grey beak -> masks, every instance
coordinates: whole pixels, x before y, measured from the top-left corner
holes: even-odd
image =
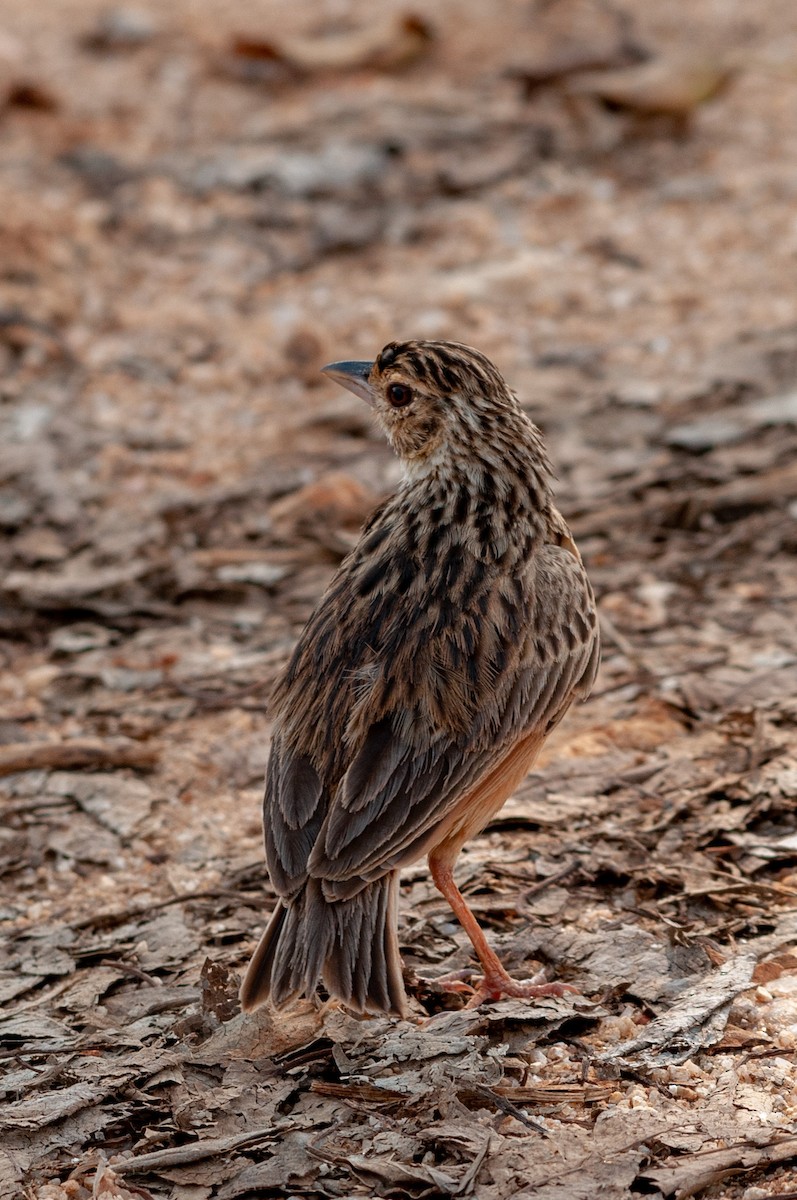
[[[373,408],[376,398],[368,381],[374,363],[369,361],[342,361],[329,364],[322,368],[322,372],[339,384],[364,400]]]

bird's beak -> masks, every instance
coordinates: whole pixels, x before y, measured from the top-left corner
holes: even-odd
[[[342,361],[329,364],[322,368],[322,372],[339,384],[363,399],[373,408],[375,404],[375,394],[369,382],[369,377],[374,364],[369,361]]]

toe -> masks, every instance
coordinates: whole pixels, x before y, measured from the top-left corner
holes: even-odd
[[[538,982],[537,978],[527,981],[515,980],[507,976],[485,977],[482,981],[474,998],[476,1004],[485,1000],[498,1000],[503,997],[524,998],[529,999],[570,994],[578,994],[578,989],[568,984],[557,982]]]

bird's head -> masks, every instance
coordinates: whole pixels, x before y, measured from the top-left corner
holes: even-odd
[[[325,374],[363,399],[373,408],[395,452],[411,470],[446,459],[472,455],[500,443],[520,420],[529,425],[499,372],[485,356],[466,345],[448,342],[413,341],[388,343],[374,361],[348,361],[332,363],[322,369]]]

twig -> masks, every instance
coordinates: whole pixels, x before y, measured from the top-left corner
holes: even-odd
[[[598,614],[601,633],[604,640],[613,643],[623,656],[631,662],[637,669],[641,677],[647,680],[657,680],[656,673],[648,666],[643,657],[617,628],[613,621],[604,610],[600,609]]]
[[[532,1118],[505,1096],[487,1085],[475,1082],[470,1083],[457,1094],[466,1102],[469,1098],[472,1102],[480,1100],[485,1101],[493,1108],[505,1114],[513,1117],[526,1127],[546,1137],[548,1133],[545,1126]]]
[[[178,895],[165,900],[113,912],[93,914],[70,924],[74,931],[89,928],[110,928],[174,905],[201,899],[211,899],[226,898],[248,902],[252,899],[251,895],[241,890],[221,889],[207,889]],[[271,897],[265,898],[271,903]]]
[[[60,742],[38,741],[15,743],[0,746],[0,776],[33,770],[88,768],[104,766],[129,767],[146,770],[154,767],[158,760],[158,753],[154,748],[126,739],[103,740],[87,738]]]
[[[797,464],[791,463],[770,470],[738,478],[717,486],[699,485],[688,492],[673,493],[660,486],[638,501],[630,497],[625,503],[613,505],[603,509],[592,507],[578,514],[570,514],[568,522],[574,533],[581,538],[605,532],[616,538],[631,523],[638,528],[651,524],[659,525],[669,523],[680,514],[687,511],[692,528],[702,514],[729,506],[754,507],[778,504],[797,495]]]
[[[520,899],[524,905],[529,899],[529,898],[538,894],[548,887],[565,879],[576,871],[581,865],[579,862],[574,860],[559,871],[554,873],[539,880],[527,888],[523,890]]]
[[[257,705],[243,705],[238,702],[273,686],[273,678],[260,680],[226,692],[195,688],[176,680],[171,681],[172,689],[183,697],[190,699],[201,709],[210,711],[236,707],[251,711],[265,712],[265,701]]]
[[[279,1135],[280,1125],[274,1124],[246,1132],[219,1137],[202,1139],[198,1141],[121,1159],[115,1159],[110,1165],[117,1174],[146,1173],[191,1164],[245,1147],[254,1148],[258,1143],[276,1139]]]

